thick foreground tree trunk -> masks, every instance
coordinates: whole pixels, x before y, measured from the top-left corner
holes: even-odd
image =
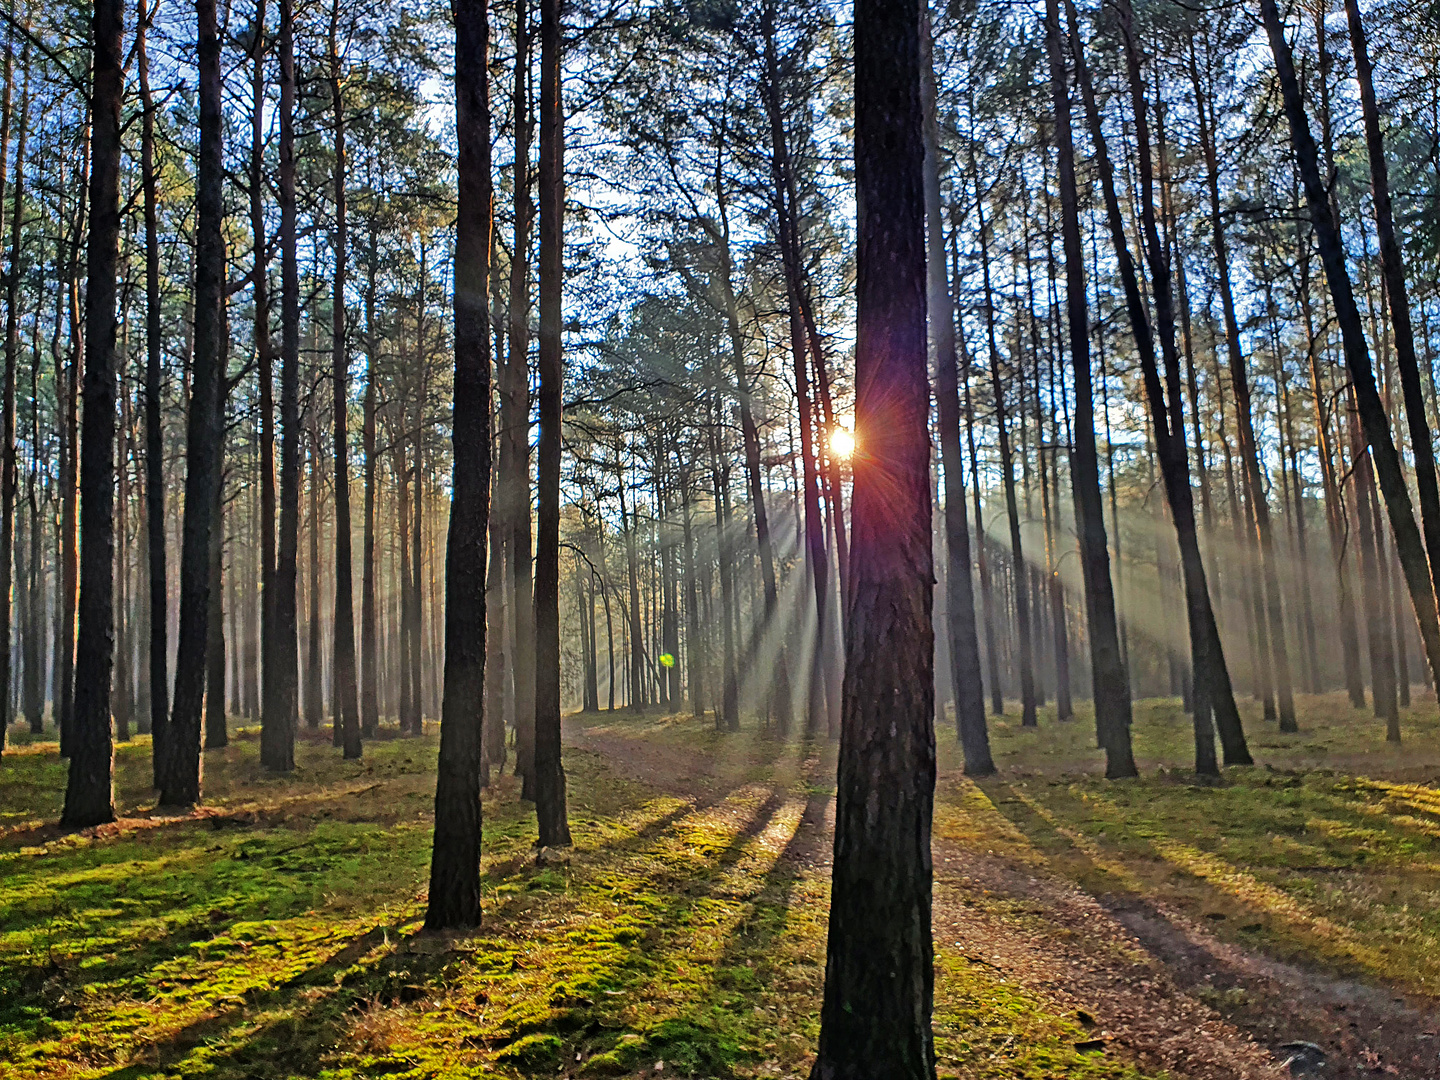
[[[491,181],[488,58],[489,28],[486,0],[458,0],[455,6],[457,127],[459,192],[455,260],[455,359],[452,501],[446,559],[446,625],[443,699],[435,807],[435,823],[426,924],[427,929],[474,927],[480,923],[481,788],[480,783],[486,644],[486,559],[491,461],[490,348],[488,306],[493,193]]]
[[[200,800],[201,719],[207,671],[206,662],[210,625],[211,533],[217,518],[217,486],[220,476],[222,429],[219,417],[223,358],[221,305],[224,301],[223,186],[220,49],[216,0],[201,0],[197,5],[199,43],[200,156],[198,161],[195,272],[195,341],[187,432],[185,506],[181,553],[179,618],[174,695],[158,798],[161,805],[188,806]]]
[[[931,1020],[934,974],[931,928],[931,822],[935,776],[929,396],[926,353],[926,272],[919,4],[889,0],[858,0],[855,12],[855,111],[858,230],[856,432],[864,453],[856,459],[852,507],[852,537],[833,870],[825,986],[814,1080],[930,1080],[935,1068]]]
[[[116,305],[120,215],[119,194],[121,135],[123,3],[119,0],[95,0],[92,17],[92,162],[89,180],[90,224],[87,251],[83,441],[80,456],[80,591],[73,713],[66,717],[70,762],[62,825],[79,829],[113,820],[113,749],[109,705],[114,649],[113,625],[114,547],[113,510],[116,379]]]

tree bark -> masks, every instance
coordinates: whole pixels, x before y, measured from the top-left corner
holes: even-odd
[[[1076,406],[1071,474],[1090,643],[1093,694],[1099,742],[1107,754],[1107,778],[1137,776],[1130,736],[1132,714],[1129,682],[1120,647],[1099,474],[1089,350],[1089,320],[1070,117],[1070,99],[1057,0],[1046,0],[1046,46],[1049,60],[1062,217],[1062,236],[1066,277],[1066,309]],[[1197,746],[1208,747],[1213,760],[1213,736],[1207,745],[1202,737]]]
[[[279,201],[281,213],[282,327],[280,391],[281,435],[278,551],[272,579],[274,584],[271,632],[265,636],[274,643],[265,665],[265,717],[262,723],[261,764],[274,772],[294,769],[294,747],[298,702],[298,667],[297,586],[299,510],[299,383],[300,305],[297,251],[297,201],[296,197],[294,9],[293,0],[280,0],[280,96]]]
[[[856,432],[865,454],[855,459],[845,666],[826,978],[813,1080],[935,1077],[931,1023],[934,975],[931,929],[931,823],[935,770],[932,602],[933,588],[928,380],[926,358],[926,284],[923,111],[920,93],[920,6],[893,0],[858,0],[855,13],[855,153],[858,214],[856,386]]]
[[[530,88],[531,46],[527,0],[516,0],[516,51],[512,105],[515,140],[513,195],[514,233],[510,265],[507,356],[501,368],[500,507],[510,536],[507,555],[511,582],[511,618],[516,744],[515,775],[522,777],[523,798],[534,799],[535,638],[532,581],[531,504],[529,482],[529,271],[533,209],[530,198],[531,173],[530,162],[531,128]]]
[[[360,645],[360,734],[363,739],[378,736],[380,718],[376,584],[375,524],[377,467],[376,445],[377,371],[378,346],[375,321],[376,281],[378,256],[377,245],[372,231],[366,270],[365,311],[366,383],[363,404],[362,428],[364,488],[362,555],[362,585]]]
[[[339,725],[344,759],[358,759],[362,753],[360,714],[357,684],[353,589],[348,420],[349,398],[349,355],[346,338],[346,291],[348,272],[347,173],[346,126],[338,44],[340,1],[334,0],[329,28],[330,84],[334,130],[334,157],[333,174],[335,271],[332,300],[332,370],[335,515],[335,578],[333,659],[336,711],[335,722]]]
[[[92,7],[91,150],[88,190],[90,221],[86,262],[84,418],[80,466],[81,507],[79,627],[75,655],[75,692],[69,742],[70,760],[62,826],[79,829],[113,820],[113,752],[109,708],[113,655],[113,507],[116,382],[116,303],[120,220],[119,187],[121,136],[123,2],[119,0],[96,0]]]
[[[946,617],[957,736],[963,749],[965,774],[973,776],[992,775],[995,769],[989,745],[977,628],[960,425],[959,380],[954,305],[950,289],[943,229],[939,159],[939,139],[931,25],[927,6],[922,10],[921,69],[925,146],[924,196],[926,204],[928,321],[930,343],[934,350],[936,370],[934,392],[937,407],[941,464],[944,478],[944,523],[946,542]]]
[[[14,525],[18,475],[16,443],[16,388],[19,341],[21,261],[23,251],[25,186],[24,175],[30,104],[30,46],[28,35],[20,58],[23,73],[18,130],[16,138],[12,200],[11,237],[6,293],[7,303],[3,385],[0,389],[0,729],[7,729],[12,716],[11,701],[12,670],[11,619],[12,575],[15,562]]]
[[[561,744],[559,590],[561,429],[564,368],[562,349],[563,232],[564,213],[564,117],[561,98],[561,0],[540,0],[541,73],[540,78],[538,192],[539,216],[539,259],[538,406],[540,427],[537,443],[537,521],[535,579],[535,612],[536,658],[534,772],[539,843],[543,846],[564,846],[570,844]]]
[[[481,790],[480,785],[486,655],[486,560],[491,462],[490,347],[488,305],[493,197],[491,177],[488,59],[489,31],[487,0],[457,0],[454,11],[456,30],[456,109],[459,189],[455,259],[455,403],[452,442],[454,453],[451,510],[446,556],[445,669],[435,807],[435,828],[426,919],[427,929],[474,927],[480,923]]]
[[[186,450],[187,464],[180,576],[180,617],[173,706],[167,733],[159,800],[161,805],[190,806],[201,800],[201,780],[199,762],[209,634],[210,542],[216,511],[216,485],[220,482],[222,428],[220,408],[224,350],[222,345],[225,261],[222,230],[224,169],[222,138],[220,47],[215,0],[199,0],[198,12],[201,142],[196,184],[197,204],[195,268],[194,340]]]
[[[154,153],[155,105],[150,85],[147,39],[154,3],[141,1],[136,32],[136,58],[142,105],[141,181],[143,190],[145,230],[146,345],[145,394],[146,490],[146,523],[149,612],[149,684],[152,748],[157,780],[169,710],[167,556],[165,530],[165,488],[162,407],[162,352],[160,255],[158,212],[158,186]]]

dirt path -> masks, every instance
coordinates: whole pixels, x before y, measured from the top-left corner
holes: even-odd
[[[1094,1035],[1143,1067],[1199,1080],[1247,1080],[1296,1074],[1345,1080],[1381,1076],[1428,1080],[1440,1077],[1440,1015],[1380,988],[1293,966],[1224,942],[1180,914],[1138,897],[1092,896],[1061,876],[1001,856],[983,855],[938,838],[934,842],[935,886],[933,922],[936,944],[989,967],[1092,1028]],[[578,726],[566,732],[571,744],[598,753],[610,769],[660,790],[709,800],[721,798],[733,785],[732,768],[676,746]],[[808,872],[826,872],[830,856],[833,800],[814,799],[786,856]],[[1314,1070],[1282,1047],[1297,1040],[1321,1046],[1326,1061]]]

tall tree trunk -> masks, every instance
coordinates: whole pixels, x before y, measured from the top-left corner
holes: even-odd
[[[733,614],[736,604],[733,568],[733,540],[731,529],[726,459],[719,428],[721,410],[716,400],[710,403],[711,419],[707,433],[710,449],[716,524],[716,534],[722,610],[722,642],[721,704],[715,715],[716,731],[738,731],[740,727],[734,622]],[[823,650],[823,643],[817,642],[817,651]]]
[[[1440,496],[1432,438],[1426,416],[1414,336],[1403,253],[1394,225],[1388,170],[1366,34],[1356,0],[1344,0],[1359,90],[1372,185],[1372,201],[1381,266],[1414,464],[1415,481],[1433,590],[1440,595]]]
[[[808,564],[815,590],[817,618],[815,651],[810,673],[805,735],[815,736],[823,725],[829,730],[830,706],[827,701],[825,676],[829,643],[829,558],[819,506],[820,489],[809,373],[809,351],[804,320],[798,240],[791,234],[796,219],[789,201],[793,187],[789,180],[791,164],[780,98],[780,76],[775,44],[774,0],[766,0],[761,12],[766,74],[762,92],[769,125],[772,196],[784,271],[789,330],[799,416],[803,483],[804,533]]]
[[[1352,390],[1349,423],[1353,464],[1353,485],[1359,541],[1362,592],[1370,663],[1374,715],[1386,722],[1388,735],[1399,741],[1397,692],[1394,663],[1394,645],[1385,594],[1385,572],[1380,562],[1378,535],[1374,498],[1374,478],[1362,428],[1355,413]]]
[[[787,641],[779,628],[778,583],[763,482],[759,434],[754,415],[751,381],[745,358],[744,340],[734,283],[728,203],[720,159],[717,154],[715,180],[720,229],[715,238],[719,260],[717,275],[721,288],[740,418],[747,478],[761,565],[764,601],[764,626],[770,634],[778,636],[775,653],[773,680],[768,689],[767,708],[775,720],[778,734],[783,738],[790,734],[793,723]]]
[[[0,729],[7,729],[11,719],[12,679],[11,617],[12,575],[15,561],[14,524],[18,476],[16,444],[16,372],[19,348],[21,258],[23,253],[25,188],[24,174],[30,103],[30,46],[28,31],[21,58],[23,79],[20,102],[20,113],[16,143],[12,199],[11,238],[7,279],[7,305],[3,384],[0,388]]]
[[[24,690],[24,709],[32,735],[43,734],[45,695],[45,587],[46,569],[43,563],[43,528],[37,488],[42,467],[39,383],[40,369],[40,310],[46,299],[44,291],[37,291],[30,367],[30,459],[27,480],[29,559],[28,603],[29,615],[25,631]]]
[[[346,291],[348,271],[347,160],[345,117],[338,40],[341,5],[337,0],[332,5],[329,33],[330,84],[334,130],[334,154],[333,175],[335,265],[332,304],[332,368],[335,514],[334,669],[336,715],[345,759],[360,758],[362,751],[357,680],[353,599],[348,417],[349,401],[349,356],[346,338]]]
[[[561,98],[561,0],[540,0],[540,40],[541,50],[538,200],[539,206],[539,278],[538,391],[537,490],[538,500],[535,575],[535,616],[536,650],[534,782],[539,844],[543,846],[563,846],[571,843],[566,808],[565,778],[561,761],[561,712],[559,594],[561,428],[564,369],[562,346],[563,232],[564,214],[564,116]]]
[[[927,230],[927,279],[929,339],[935,354],[936,370],[934,392],[937,406],[941,463],[944,476],[946,563],[946,617],[957,735],[961,744],[967,776],[992,775],[995,770],[988,739],[975,607],[961,437],[955,314],[948,275],[942,216],[938,126],[931,26],[928,7],[922,10],[921,67],[925,146],[924,194]]]
[[[474,927],[480,923],[480,870],[482,813],[480,787],[486,653],[486,559],[491,461],[491,403],[488,301],[493,197],[491,178],[488,60],[489,34],[487,0],[457,0],[454,11],[456,30],[456,111],[459,189],[455,259],[455,359],[452,497],[446,559],[445,664],[432,855],[426,924],[429,929]]]
[[[530,148],[531,132],[530,83],[531,51],[527,0],[516,0],[516,53],[512,102],[515,142],[513,195],[514,239],[511,256],[507,357],[501,371],[501,483],[506,493],[500,502],[510,531],[509,555],[512,584],[512,668],[514,675],[516,743],[515,774],[521,777],[523,798],[534,798],[535,693],[536,681],[535,632],[532,586],[532,547],[529,454],[530,407],[528,365],[529,341],[529,266],[533,209],[530,197]]]
[[[273,648],[265,666],[266,716],[262,722],[261,763],[275,772],[294,769],[294,746],[298,704],[298,634],[297,589],[300,467],[299,364],[300,336],[300,303],[297,246],[297,200],[296,196],[294,11],[293,0],[280,0],[280,101],[279,200],[281,212],[282,328],[280,391],[281,435],[278,551],[273,575],[274,599],[271,611]]]
[[[366,379],[362,425],[364,488],[364,515],[362,549],[362,571],[360,693],[360,732],[362,737],[372,738],[378,735],[380,718],[376,584],[375,521],[377,469],[376,443],[377,371],[378,346],[375,321],[376,281],[378,254],[375,238],[372,231],[366,268],[365,313]]]
[[[1089,320],[1070,117],[1070,101],[1057,0],[1046,0],[1046,39],[1054,112],[1066,279],[1066,309],[1076,406],[1071,475],[1090,642],[1092,683],[1098,741],[1107,753],[1107,778],[1137,776],[1130,738],[1132,715],[1129,682],[1120,648],[1099,474],[1089,353]],[[1197,754],[1208,748],[1213,767],[1213,736],[1206,729],[1197,729]]]
[[[1317,147],[1311,134],[1282,17],[1274,0],[1261,0],[1262,16],[1270,43],[1291,135],[1291,139],[1325,271],[1361,421],[1386,508],[1432,676],[1440,675],[1440,629],[1433,580],[1383,403],[1377,389],[1368,346],[1345,260],[1343,243],[1328,192],[1320,174]]]
[[[319,535],[321,526],[320,502],[323,490],[320,456],[320,427],[318,415],[318,402],[311,400],[308,437],[309,483],[307,498],[308,579],[306,593],[308,615],[306,623],[307,643],[303,703],[303,714],[306,727],[312,730],[318,729],[323,721],[324,706],[322,662],[320,543]]]
[[[500,515],[489,511],[487,525],[489,547],[486,592],[486,650],[485,687],[486,703],[483,722],[481,775],[483,786],[489,786],[491,767],[502,769],[505,761],[505,705],[512,692],[511,673],[507,658],[509,638],[508,596],[510,591],[507,573],[507,534]],[[495,507],[503,496],[497,470],[492,469],[490,506]],[[496,340],[496,352],[503,356],[503,341]]]
[[[925,245],[923,113],[920,96],[920,6],[891,0],[858,0],[855,15],[855,159],[858,208],[856,390],[856,431],[866,454],[856,460],[852,504],[853,527],[833,865],[826,975],[814,1080],[884,1077],[924,1080],[934,1077],[930,830],[935,775],[929,395],[926,358]]]
[[[404,447],[404,435],[397,435],[394,442],[392,467],[398,488],[397,508],[398,528],[396,538],[399,579],[398,585],[399,617],[395,643],[398,654],[393,662],[398,675],[397,721],[402,734],[411,734],[412,699],[417,690],[413,683],[411,667],[411,594],[414,578],[411,567],[412,546],[410,536],[413,518],[411,512],[411,480]],[[399,404],[399,419],[396,429],[403,430],[407,422],[403,400]]]
[[[180,618],[173,707],[167,734],[160,792],[160,805],[188,806],[200,801],[201,712],[204,700],[209,629],[210,545],[221,467],[222,424],[220,410],[224,352],[222,343],[225,266],[225,250],[222,232],[224,171],[222,137],[220,47],[215,0],[197,3],[200,69],[201,144],[197,178],[194,346],[187,431],[185,501],[180,581]]]
[[[1109,229],[1126,297],[1126,304],[1142,366],[1145,387],[1158,453],[1181,554],[1191,642],[1195,712],[1210,710],[1221,738],[1225,764],[1252,763],[1235,704],[1199,551],[1182,424],[1175,424],[1180,418],[1178,357],[1175,353],[1173,313],[1168,307],[1169,275],[1158,275],[1157,308],[1162,316],[1162,346],[1167,333],[1166,359],[1175,399],[1167,406],[1156,360],[1154,340],[1128,244],[1094,89],[1084,58],[1073,1],[1067,0],[1067,15],[1078,80],[1095,149]],[[1148,176],[1148,143],[1142,143],[1140,153],[1142,176]],[[1207,755],[1197,755],[1197,769],[1208,767]],[[1153,224],[1153,205],[1148,212]]]
[[[422,428],[425,404],[425,372],[421,365],[420,389],[417,398],[413,472],[414,488],[412,501],[414,513],[411,535],[412,554],[411,563],[412,579],[408,662],[412,687],[411,710],[407,725],[412,734],[422,735],[424,720],[424,673],[422,661],[424,641],[424,599],[422,588],[424,577],[424,485]],[[427,358],[424,350],[422,325],[419,340],[418,357],[423,365]],[[422,313],[423,303],[424,261],[422,257]]]
[[[207,620],[208,624],[206,696],[204,710],[204,749],[221,748],[228,745],[225,664],[224,604],[223,597],[225,516],[222,472],[214,487],[212,516],[207,555],[209,586],[207,601]]]
[[[121,136],[123,3],[119,0],[96,0],[92,7],[91,128],[92,163],[89,171],[88,196],[90,219],[86,259],[84,444],[80,454],[81,520],[79,627],[75,653],[75,690],[69,737],[70,762],[62,825],[79,829],[113,820],[113,749],[109,709],[113,654],[113,507],[116,380],[116,303],[120,216],[119,191]]]
[[[147,34],[153,14],[153,2],[141,2],[136,31],[136,57],[142,104],[141,178],[144,199],[146,319],[145,418],[146,459],[146,546],[148,569],[149,622],[149,690],[153,760],[158,764],[162,756],[169,709],[168,660],[168,596],[165,516],[164,433],[161,411],[162,377],[162,354],[160,252],[158,213],[158,186],[154,150],[155,104],[150,86]]]
[[[688,689],[692,713],[695,719],[702,719],[705,710],[703,633],[698,588],[697,558],[692,513],[691,459],[681,466],[680,480],[682,504],[682,525],[685,554],[685,579],[687,626]],[[777,716],[783,719],[792,710],[789,694]],[[611,668],[610,706],[613,711],[613,658]],[[788,729],[782,728],[777,732],[783,736],[789,734]],[[607,597],[606,603],[608,633],[609,610]]]
[[[976,190],[977,226],[981,248],[981,262],[984,290],[984,304],[991,384],[994,400],[997,437],[1015,583],[1014,600],[1018,640],[1018,670],[1022,707],[1022,726],[1031,727],[1038,723],[1033,663],[1031,616],[1016,494],[1012,452],[1007,423],[1003,380],[999,368],[999,359],[994,322],[994,309],[989,258],[989,239],[980,186],[977,179]]]
[[[1298,732],[1294,705],[1291,669],[1281,602],[1272,526],[1253,423],[1247,362],[1241,348],[1239,327],[1230,279],[1229,251],[1220,199],[1218,158],[1213,120],[1207,113],[1192,45],[1189,60],[1202,150],[1206,165],[1212,240],[1221,300],[1229,368],[1235,400],[1241,462],[1250,503],[1253,510],[1260,562],[1264,606],[1277,701],[1280,732]],[[1138,79],[1138,58],[1131,63]],[[1132,42],[1128,48],[1132,56],[1136,53]],[[1261,656],[1258,662],[1264,664],[1267,658]]]
[[[69,757],[73,729],[78,600],[80,577],[78,539],[78,486],[80,467],[80,367],[85,345],[84,315],[80,298],[80,242],[84,229],[90,189],[92,137],[85,143],[82,176],[86,177],[72,226],[71,258],[67,276],[68,319],[70,331],[69,357],[63,379],[56,380],[63,382],[64,456],[61,465],[61,534],[60,669],[57,676],[59,687],[60,754]]]

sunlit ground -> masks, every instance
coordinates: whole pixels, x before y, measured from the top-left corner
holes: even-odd
[[[421,936],[435,737],[371,743],[362,763],[344,763],[323,739],[302,744],[294,777],[261,774],[254,731],[206,757],[207,807],[193,819],[150,820],[147,739],[119,748],[117,784],[123,821],[89,836],[56,832],[65,773],[52,742],[12,748],[0,763],[0,1076],[241,1077],[657,1075],[804,1076],[816,1034],[828,883],[823,872],[825,808],[833,788],[833,751],[765,739],[750,716],[739,736],[715,733],[713,719],[616,713],[576,719],[576,738],[612,753],[633,739],[673,760],[642,779],[592,750],[567,750],[575,849],[568,866],[533,865],[534,820],[508,781],[486,800],[486,926],[474,937],[446,943]],[[1440,791],[1440,722],[1428,697],[1406,715],[1402,748],[1386,747],[1381,724],[1329,697],[1301,700],[1302,734],[1285,737],[1249,718],[1256,768],[1230,771],[1219,789],[1189,783],[1190,729],[1176,702],[1143,702],[1137,710],[1138,781],[1104,782],[1088,719],[1022,732],[1014,715],[991,723],[1000,776],[976,785],[960,777],[952,729],[942,724],[936,832],[940,842],[1056,871],[1101,894],[1136,893],[1191,914],[1224,938],[1431,995],[1440,987]],[[1138,1076],[1121,1054],[1081,1053],[1086,1036],[1071,1014],[939,941],[936,1028],[942,1077]]]

